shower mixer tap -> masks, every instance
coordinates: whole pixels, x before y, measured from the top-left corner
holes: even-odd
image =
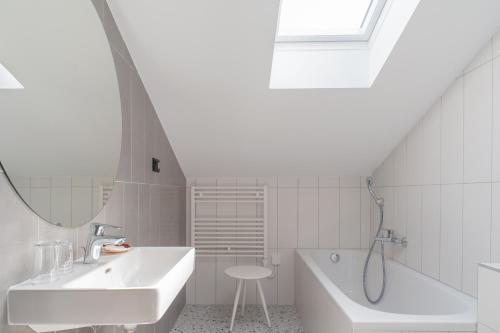
[[[406,248],[408,244],[406,237],[397,237],[394,235],[394,231],[390,229],[381,229],[379,233],[376,237],[375,240],[380,242],[387,243],[391,243],[400,245],[404,248]]]

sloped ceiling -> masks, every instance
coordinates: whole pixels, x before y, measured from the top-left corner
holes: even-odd
[[[422,0],[373,86],[367,89],[269,90],[269,81],[279,0],[108,0],[111,8],[186,176],[345,175],[370,174],[432,104],[500,26],[500,0]]]

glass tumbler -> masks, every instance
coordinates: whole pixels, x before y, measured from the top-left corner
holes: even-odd
[[[54,241],[45,241],[41,242],[37,242],[35,245],[33,272],[31,282],[36,284],[41,283],[46,283],[54,281],[59,277],[60,267],[60,261],[61,243]]]
[[[58,264],[59,269],[59,273],[64,274],[69,273],[72,271],[73,263],[73,247],[71,242],[67,240],[59,240],[61,241],[56,241],[60,246],[59,252],[58,253],[59,257]]]

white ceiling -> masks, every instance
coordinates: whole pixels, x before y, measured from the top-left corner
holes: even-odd
[[[483,45],[500,26],[500,0],[422,0],[373,86],[367,89],[269,90],[269,79],[279,0],[141,0],[108,0],[113,13],[186,176],[315,175],[349,175],[370,174],[403,137]]]

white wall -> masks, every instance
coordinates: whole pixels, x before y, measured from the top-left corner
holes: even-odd
[[[464,71],[407,135],[375,172],[375,183],[386,199],[386,226],[394,228],[408,237],[409,245],[405,251],[394,247],[392,254],[399,262],[474,296],[477,294],[477,262],[500,261],[500,61],[500,33],[497,33]],[[372,234],[376,221],[375,214],[372,223]]]
[[[294,253],[296,248],[367,248],[369,231],[370,197],[365,188],[365,177],[297,177],[241,178],[188,178],[187,205],[187,230],[188,244],[190,244],[190,185],[241,185],[267,185],[269,194],[268,223],[268,256],[278,252],[281,257],[281,264],[276,278],[263,280],[263,286],[268,304],[294,304]],[[248,263],[257,264],[256,259],[218,258],[197,258],[196,270],[187,285],[187,304],[231,304],[234,300],[236,282],[224,275],[224,269],[232,265]],[[256,300],[256,293],[254,285],[248,292],[247,299],[253,304]]]

